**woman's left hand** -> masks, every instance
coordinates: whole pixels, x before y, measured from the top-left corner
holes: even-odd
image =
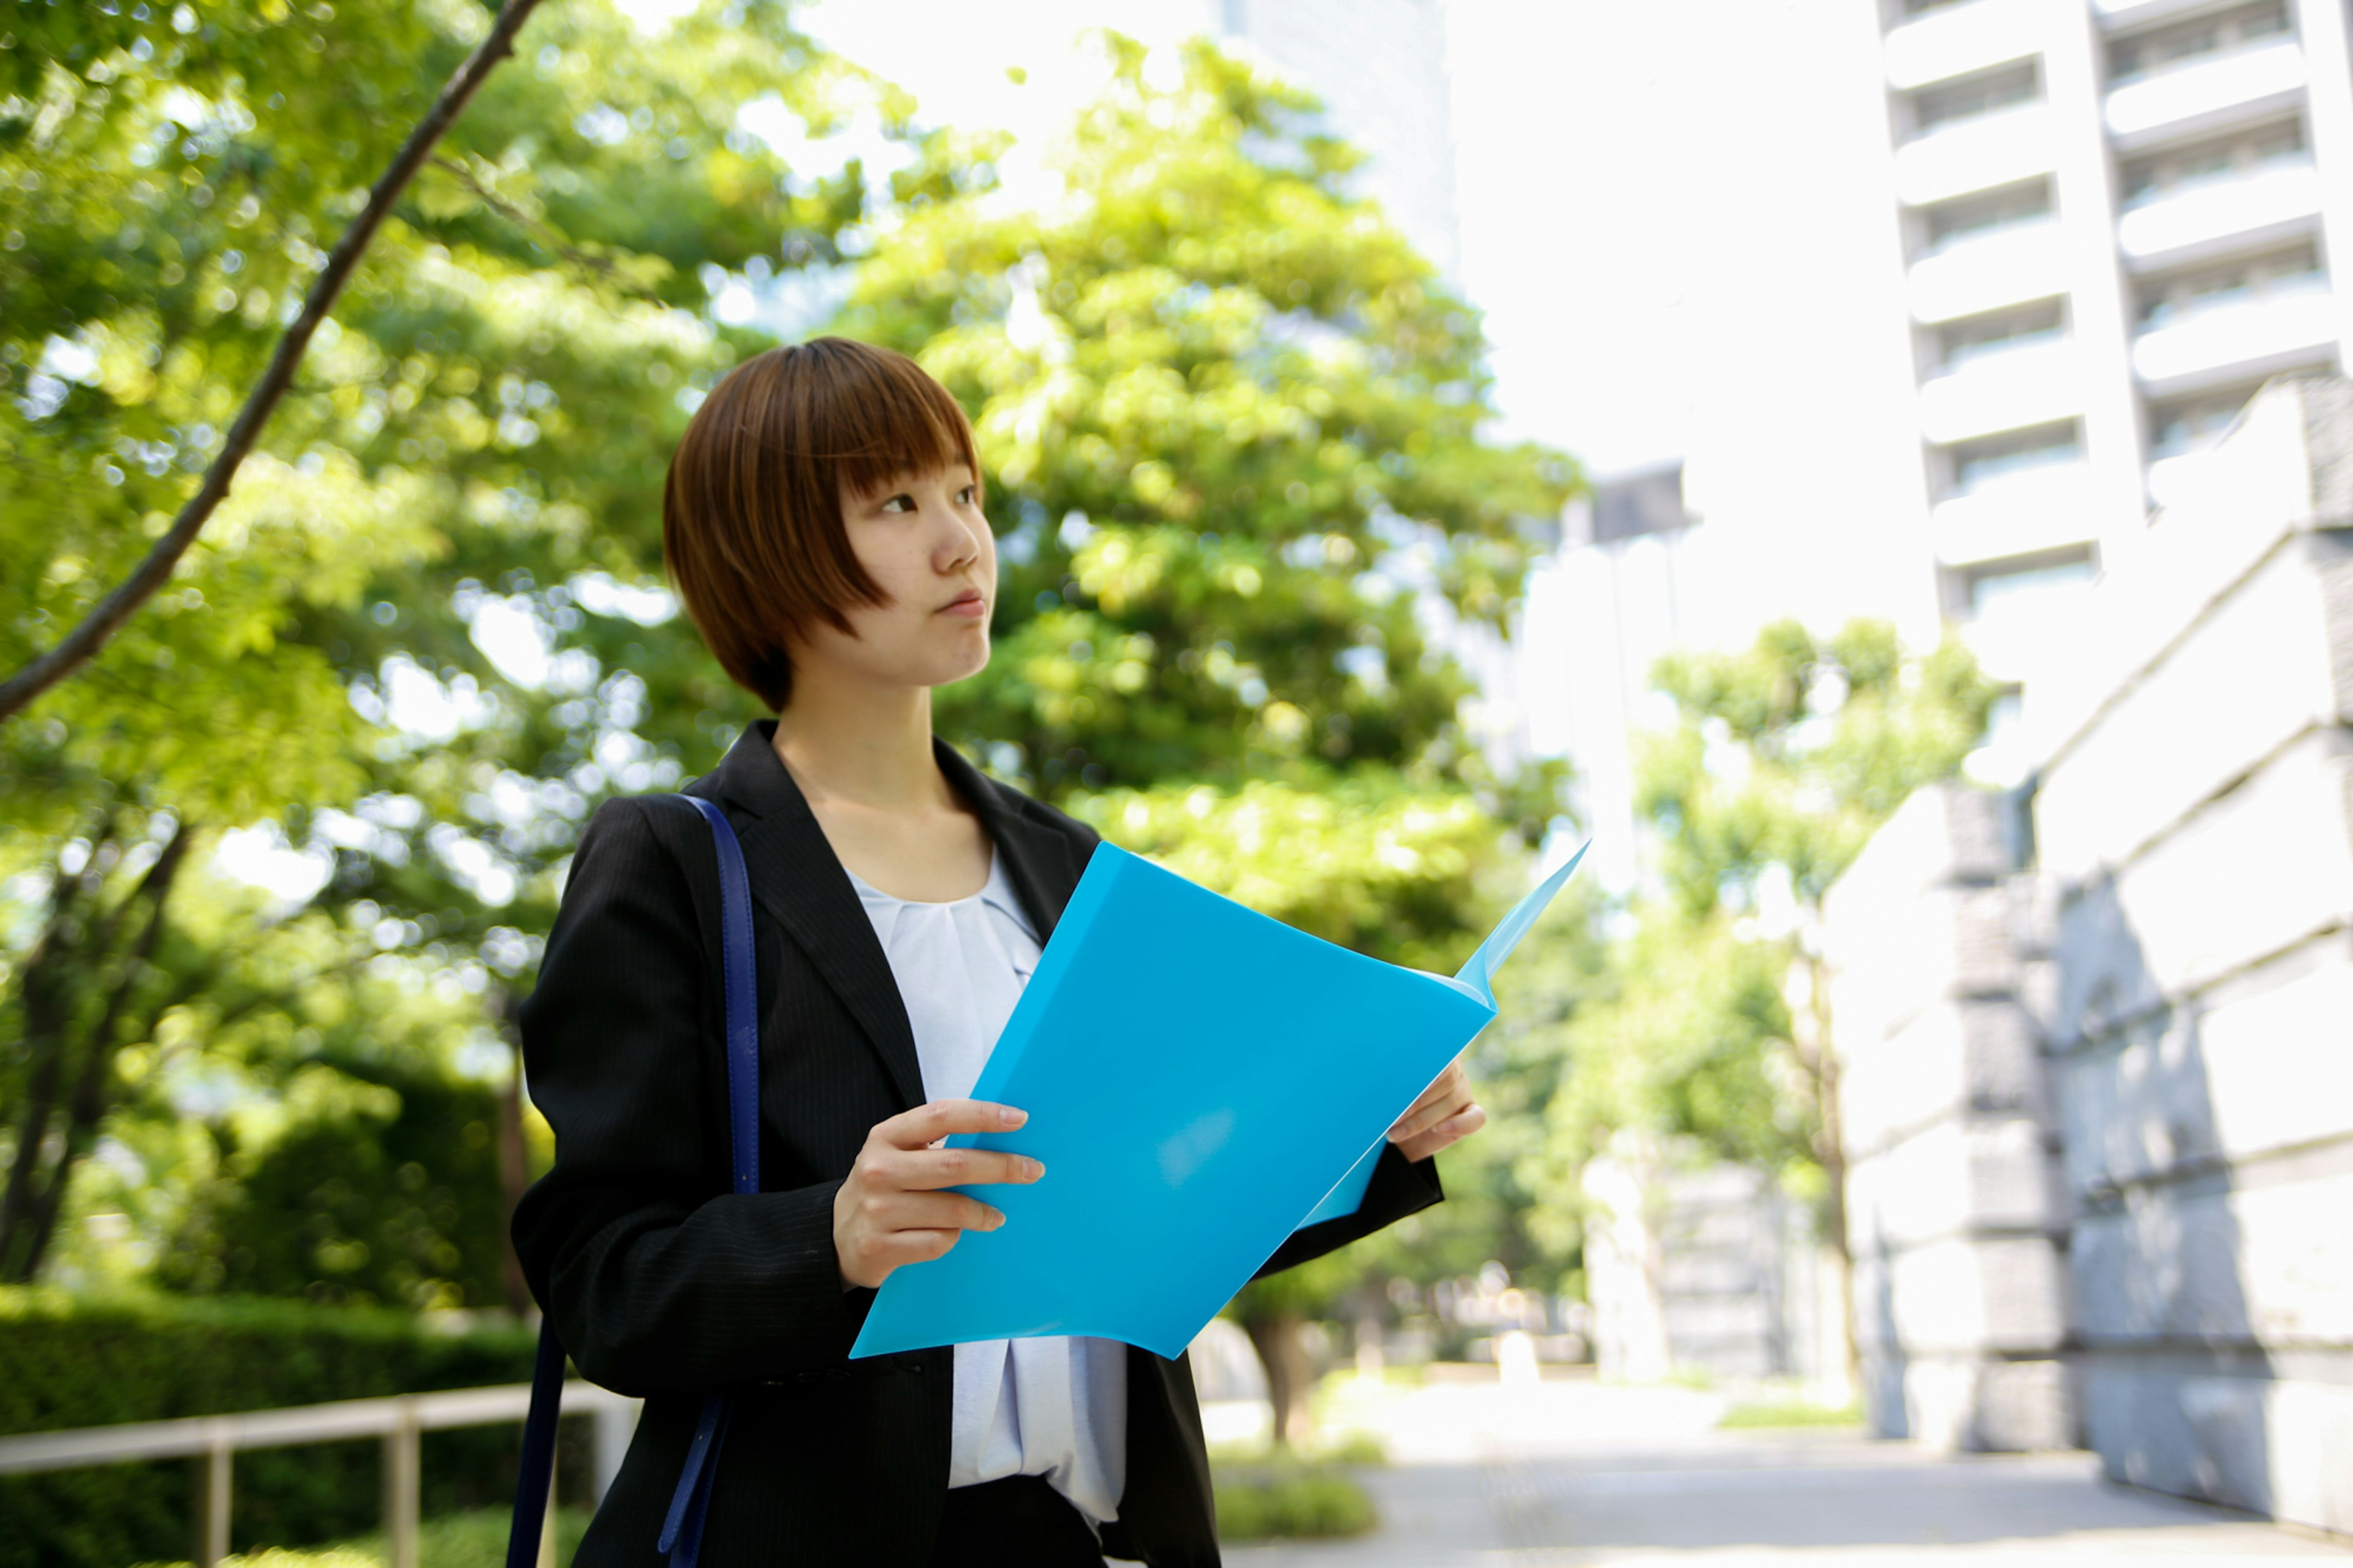
[[[1451,1064],[1389,1130],[1387,1137],[1412,1161],[1424,1160],[1480,1129],[1487,1120],[1484,1110],[1476,1104],[1460,1060]]]

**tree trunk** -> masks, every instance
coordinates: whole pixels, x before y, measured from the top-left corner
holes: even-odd
[[[1852,1300],[1853,1268],[1845,1183],[1847,1173],[1841,1095],[1841,1068],[1834,1049],[1827,963],[1810,942],[1804,951],[1810,990],[1809,1009],[1819,1125],[1814,1152],[1825,1176],[1824,1242],[1834,1260],[1838,1287],[1834,1298],[1845,1364],[1842,1371],[1848,1389],[1860,1388],[1861,1362]]]
[[[25,966],[22,978],[28,1056],[27,1102],[5,1194],[0,1194],[0,1283],[27,1284],[37,1277],[53,1239],[73,1170],[95,1142],[107,1110],[114,1064],[125,1037],[122,1019],[146,976],[164,926],[166,903],[192,835],[186,824],[177,824],[137,886],[109,912],[98,910],[103,873],[100,852],[112,834],[111,822],[93,843],[90,861],[80,875],[59,874],[55,879],[50,918]],[[141,905],[145,915],[127,949],[116,952],[117,938]],[[85,1023],[93,988],[103,999]]]
[[[1297,1430],[1312,1373],[1301,1331],[1304,1321],[1297,1311],[1283,1310],[1249,1319],[1243,1324],[1266,1372],[1272,1414],[1272,1442],[1278,1447],[1288,1447]]]

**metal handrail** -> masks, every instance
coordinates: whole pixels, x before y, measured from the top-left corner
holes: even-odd
[[[0,1477],[162,1458],[201,1457],[206,1465],[198,1504],[196,1568],[213,1568],[227,1552],[232,1456],[237,1451],[381,1436],[385,1442],[385,1511],[389,1568],[417,1568],[421,1433],[431,1430],[523,1421],[530,1407],[531,1385],[513,1384],[0,1437]],[[641,1402],[576,1379],[564,1384],[564,1412],[597,1416],[596,1474],[600,1489],[615,1471]],[[542,1533],[540,1568],[554,1568],[554,1487],[550,1488],[551,1521]]]

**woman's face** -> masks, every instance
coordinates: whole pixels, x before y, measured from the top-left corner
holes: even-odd
[[[794,639],[795,663],[801,669],[818,662],[870,684],[933,687],[961,679],[984,668],[989,657],[989,623],[997,587],[993,536],[982,513],[978,479],[960,462],[918,474],[902,474],[875,491],[841,496],[845,530],[854,554],[887,599],[880,605],[850,605],[843,611],[856,636],[847,637],[822,621]]]

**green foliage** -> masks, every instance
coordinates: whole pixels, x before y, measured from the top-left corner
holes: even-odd
[[[1548,1199],[1541,1222],[1563,1246],[1579,1225],[1581,1166],[1623,1131],[1643,1149],[1759,1163],[1824,1202],[1831,1243],[1842,1247],[1835,1073],[1818,938],[1821,899],[1876,829],[1920,784],[1953,775],[1983,736],[1995,689],[1957,642],[1908,657],[1887,624],[1860,620],[1825,639],[1789,621],[1767,626],[1746,651],[1670,656],[1656,668],[1655,684],[1675,702],[1676,723],[1640,750],[1636,805],[1650,826],[1659,890],[1633,906],[1632,932],[1616,944],[1589,1004],[1558,1024],[1555,1039],[1567,1065],[1546,1111],[1550,1137],[1523,1168],[1529,1184]]]
[[[1546,1138],[1529,1150],[1518,1174],[1545,1201],[1531,1220],[1539,1237],[1561,1251],[1574,1245],[1582,1202],[1578,1189],[1583,1166],[1625,1131],[1777,1169],[1809,1154],[1802,1116],[1775,1071],[1791,1033],[1782,987],[1788,954],[1780,944],[1743,939],[1722,916],[1692,921],[1655,907],[1645,907],[1630,936],[1611,952],[1608,971],[1558,1026],[1557,1044],[1566,1065],[1545,1108]]]
[[[1314,763],[1388,764],[1426,784],[1476,772],[1455,722],[1465,678],[1427,639],[1411,589],[1426,582],[1462,617],[1499,626],[1519,592],[1535,521],[1553,516],[1576,479],[1566,458],[1478,440],[1492,410],[1477,321],[1375,209],[1342,188],[1353,154],[1321,132],[1314,101],[1200,43],[1187,50],[1181,82],[1163,89],[1147,80],[1139,46],[1104,34],[1112,81],[1071,134],[1062,158],[1069,199],[1044,214],[1007,212],[997,202],[951,202],[915,212],[860,265],[847,324],[915,354],[974,410],[1001,541],[1002,583],[991,668],[943,700],[942,727],[1049,794],[1188,778],[1229,784]]]
[[[711,300],[736,283],[837,267],[880,182],[826,140],[855,121],[938,155],[903,178],[938,200],[987,172],[905,127],[906,100],[812,47],[771,0],[712,5],[649,34],[603,0],[565,0],[541,11],[375,243],[214,524],[166,589],[88,669],[0,732],[0,1016],[21,1012],[26,934],[40,926],[55,867],[111,822],[127,843],[191,825],[200,866],[228,826],[259,820],[332,868],[309,910],[274,909],[193,873],[175,898],[149,988],[167,999],[93,1033],[0,1051],[10,1143],[27,1074],[100,1058],[109,1157],[83,1163],[72,1209],[130,1215],[138,1250],[170,1252],[184,1219],[224,1205],[196,1190],[286,1133],[284,1107],[341,1102],[292,1086],[375,1053],[408,1079],[500,1077],[504,1005],[525,988],[577,827],[606,793],[663,787],[706,765],[746,711],[659,588],[659,489],[670,448],[701,392],[762,335],[714,321]],[[188,496],[284,321],[367,185],[488,19],[470,0],[300,7],[36,7],[11,20],[0,100],[0,665],[14,666],[81,615]],[[366,1296],[479,1303],[484,1268],[471,1239],[465,1258],[357,1287]],[[473,1184],[465,1145],[427,1185]],[[59,1266],[104,1273],[69,1237]],[[74,1016],[99,1016],[95,965]]]
[[[227,1149],[155,1268],[158,1284],[195,1292],[300,1297],[334,1304],[441,1308],[499,1303],[502,1296],[500,1238],[504,1222],[494,1158],[499,1096],[489,1086],[414,1068],[345,1061],[299,1074],[287,1088],[283,1134],[251,1150]]]
[[[1829,1405],[1800,1396],[1753,1398],[1733,1405],[1716,1423],[1720,1430],[1861,1426],[1864,1416],[1860,1404]]]
[[[1334,1538],[1366,1534],[1378,1523],[1377,1510],[1364,1489],[1335,1462],[1275,1458],[1252,1464],[1219,1466],[1212,1474],[1219,1540],[1240,1542],[1288,1538]]]
[[[252,1300],[185,1301],[141,1296],[78,1299],[52,1290],[0,1290],[0,1433],[45,1431],[529,1380],[534,1341],[520,1328],[438,1333],[410,1315]],[[185,1555],[190,1532],[188,1464],[173,1460],[0,1479],[1,1565],[97,1568]],[[367,1440],[239,1455],[232,1544],[299,1544],[357,1534],[380,1521],[380,1443]],[[425,1441],[424,1500],[428,1512],[495,1506],[511,1497],[520,1428],[491,1427],[429,1434]],[[574,1452],[567,1473],[585,1477],[585,1453]]]
[[[1690,914],[1753,905],[1761,879],[1778,872],[1798,903],[1814,907],[1874,831],[1922,782],[1951,776],[1982,739],[1996,690],[1962,645],[1949,640],[1924,658],[1906,658],[1886,622],[1856,621],[1831,638],[1819,639],[1793,621],[1768,626],[1747,651],[1729,654],[1681,654],[1662,660],[1654,679],[1677,706],[1677,727],[1651,742],[1641,759],[1637,808],[1657,828],[1661,871],[1669,889]]]
[[[1341,946],[1412,967],[1451,970],[1469,955],[1480,920],[1525,869],[1524,858],[1512,853],[1501,826],[1468,795],[1418,788],[1387,769],[1363,767],[1309,783],[1256,780],[1229,792],[1198,784],[1082,794],[1071,807],[1107,837],[1229,898]]]
[[[503,1568],[512,1513],[506,1508],[466,1511],[422,1520],[417,1537],[418,1568]],[[381,1532],[311,1551],[274,1548],[228,1557],[220,1568],[379,1568],[388,1558]],[[560,1564],[571,1563],[590,1520],[589,1510],[566,1507],[556,1511],[554,1560]],[[189,1568],[182,1563],[141,1565],[144,1568]]]

